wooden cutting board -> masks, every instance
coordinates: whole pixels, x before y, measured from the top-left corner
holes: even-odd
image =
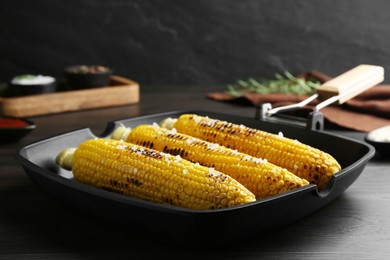
[[[140,99],[140,92],[138,83],[126,78],[118,76],[111,76],[110,86],[97,88],[63,91],[45,94],[14,97],[0,97],[0,115],[18,117],[24,117],[40,115],[66,112],[83,110],[97,108],[119,106],[138,103]]]

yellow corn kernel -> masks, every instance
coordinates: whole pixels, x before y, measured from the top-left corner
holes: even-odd
[[[181,157],[204,166],[211,167],[232,177],[238,181],[255,194],[256,198],[263,198],[310,184],[307,181],[298,177],[286,170],[270,163],[265,160],[250,156],[214,143],[209,142],[183,134],[177,133],[174,129],[170,130],[160,127],[156,124],[151,125],[139,125],[130,131],[128,136],[121,136],[115,134],[116,138],[123,138],[128,142],[137,144],[175,155],[180,155]],[[127,132],[123,129],[118,128],[115,132],[120,133]],[[273,185],[273,189],[267,187]],[[262,185],[257,185],[262,182]],[[278,183],[278,185],[273,184]]]
[[[274,134],[240,125],[196,115],[192,114],[183,114],[175,121],[170,120],[170,123],[178,132],[190,135],[202,139],[218,143],[247,154],[257,157],[266,159],[270,162],[287,169],[298,176],[307,180],[311,183],[317,184],[318,188],[321,190],[328,184],[333,174],[341,170],[339,163],[330,155],[320,150],[295,140],[284,137],[282,133]]]
[[[83,142],[74,152],[71,167],[76,180],[102,189],[151,201],[194,209],[210,209],[227,207],[255,201],[255,196],[242,185],[231,177],[209,168],[192,163],[178,156],[174,156],[151,149],[121,141],[106,139],[94,139]],[[58,163],[71,161],[66,159],[56,158]],[[68,156],[72,153],[66,152],[60,154]],[[226,196],[230,192],[231,197]]]

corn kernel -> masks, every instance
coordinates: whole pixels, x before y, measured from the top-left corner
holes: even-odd
[[[179,117],[173,125],[178,132],[190,135],[208,141],[216,142],[220,145],[224,145],[255,157],[268,159],[268,161],[286,169],[302,178],[304,178],[311,183],[316,183],[319,189],[323,189],[329,182],[332,175],[342,169],[339,163],[329,154],[295,140],[287,138],[281,135],[277,135],[254,129],[226,122],[191,114],[184,114]],[[325,176],[322,182],[319,180],[323,178],[315,174],[320,169],[320,176]],[[320,166],[326,164],[325,168]],[[211,125],[208,123],[213,120]]]
[[[258,183],[263,183],[268,180],[264,177],[271,176],[274,178],[291,178],[295,179],[295,186],[287,186],[288,190],[298,188],[308,184],[308,182],[287,171],[284,175],[280,175],[281,168],[270,163],[265,159],[254,157],[247,154],[241,153],[236,150],[229,149],[223,146],[205,141],[191,136],[179,133],[174,134],[169,130],[154,125],[139,125],[131,131],[126,142],[142,145],[143,144],[153,144],[153,148],[157,150],[175,155],[179,152],[181,158],[189,160],[211,168],[209,177],[221,181],[217,174],[214,173],[214,170],[227,174],[234,178],[255,194],[256,198],[263,198],[272,194],[263,193]],[[280,192],[281,186],[276,193]],[[183,173],[187,172],[186,169]]]
[[[83,142],[73,155],[73,163],[72,168],[75,179],[93,186],[126,195],[148,200],[196,209],[203,209],[218,208],[237,205],[236,198],[242,196],[240,203],[247,203],[255,200],[255,196],[242,185],[232,178],[215,171],[218,181],[217,183],[211,178],[207,178],[208,168],[200,165],[196,165],[186,160],[161,153],[157,151],[135,145],[126,145],[122,142],[98,138]],[[227,195],[232,188],[241,191],[229,199]],[[168,162],[175,162],[175,167],[169,166]],[[212,191],[219,196],[209,195]],[[189,171],[183,176],[183,170]]]

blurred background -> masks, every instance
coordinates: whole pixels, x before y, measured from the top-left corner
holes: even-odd
[[[98,64],[112,67],[116,74],[130,78],[144,84],[224,84],[253,76],[272,77],[275,73],[287,70],[293,73],[316,70],[335,76],[361,63],[382,65],[388,73],[390,68],[390,0],[345,0],[341,1],[301,0],[290,1],[274,0],[79,0],[58,1],[46,0],[25,1],[21,0],[1,0],[0,8],[0,81],[7,81],[15,75],[27,73],[50,75],[59,78],[63,77],[63,68],[68,65],[85,64]]]

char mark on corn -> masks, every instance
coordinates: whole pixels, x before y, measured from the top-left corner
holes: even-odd
[[[241,184],[232,178],[210,168],[195,164],[183,159],[179,156],[175,156],[141,146],[120,141],[107,139],[94,139],[83,142],[74,152],[72,169],[75,179],[86,184],[110,191],[146,200],[194,209],[209,209],[229,207],[255,201],[255,196]]]
[[[267,159],[270,162],[288,170],[298,176],[307,180],[311,183],[317,184],[318,188],[321,190],[328,184],[333,174],[341,170],[339,163],[329,154],[320,150],[295,140],[284,137],[281,133],[275,134],[228,122],[192,114],[184,114],[179,117],[173,126],[178,132],[193,136],[208,141],[212,141],[255,157]]]
[[[168,130],[157,125],[140,125],[131,130],[127,138],[127,142],[131,143],[153,145],[154,149],[174,155],[179,155],[183,158],[207,167],[211,167],[232,177],[238,181],[255,194],[257,199],[274,195],[304,186],[310,184],[305,180],[300,178],[285,169],[270,163],[267,160],[253,157],[225,147],[218,144],[209,142],[184,134],[178,133],[174,130]]]

